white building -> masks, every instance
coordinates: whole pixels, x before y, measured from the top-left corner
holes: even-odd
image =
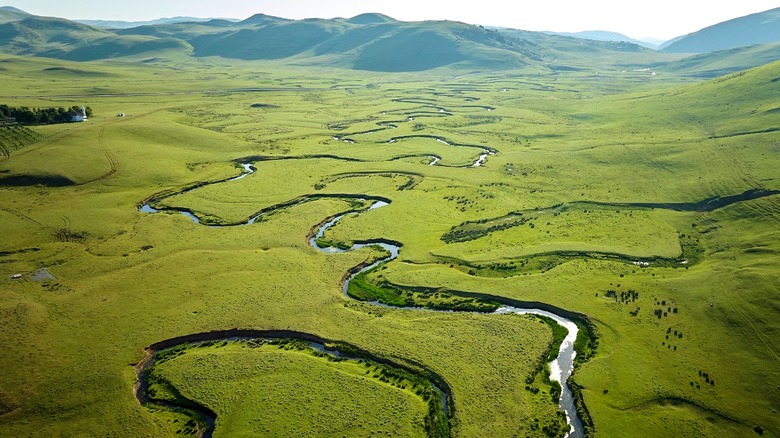
[[[82,104],[81,110],[76,112],[71,118],[72,123],[73,122],[83,122],[89,119],[88,118],[86,114],[86,112],[85,108]]]

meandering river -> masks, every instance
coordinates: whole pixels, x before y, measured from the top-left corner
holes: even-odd
[[[497,315],[508,314],[529,314],[549,317],[568,330],[568,334],[561,344],[557,356],[550,364],[550,379],[559,383],[562,388],[559,405],[566,415],[570,430],[566,437],[579,438],[584,435],[584,429],[575,407],[574,398],[567,382],[572,373],[575,355],[574,344],[578,331],[577,325],[572,321],[558,314],[540,309],[503,306],[493,313]],[[354,243],[350,248],[322,247],[318,245],[317,240],[322,238],[328,229],[353,212],[349,212],[336,216],[322,224],[311,235],[309,243],[314,249],[327,253],[341,253],[375,245],[379,246],[388,252],[388,255],[352,273],[343,284],[343,293],[347,293],[350,282],[355,276],[397,258],[401,250],[400,244],[380,238]],[[389,205],[389,201],[367,196],[361,199],[374,201],[370,207],[359,213],[363,214]],[[249,163],[242,164],[245,171],[239,176],[214,183],[224,183],[239,180],[254,172],[255,168]],[[139,210],[146,213],[156,213],[161,211],[146,203]],[[190,211],[177,209],[182,214],[200,224],[200,219]],[[262,213],[247,220],[243,225],[252,225]],[[435,310],[420,308],[405,308],[423,312],[442,312]],[[447,401],[443,394],[442,403],[446,413]],[[480,157],[480,164],[490,153],[485,150],[484,157]],[[232,333],[224,339],[236,339],[236,334]],[[373,302],[377,306],[392,307],[381,303]],[[136,393],[141,401],[140,391],[136,387]],[[207,339],[214,340],[213,334],[209,334]],[[143,368],[149,366],[149,362],[143,362]],[[139,379],[139,386],[146,384]],[[145,360],[153,362],[153,351],[152,358]],[[202,186],[185,190],[190,191]],[[182,342],[192,342],[192,340],[185,340]]]
[[[578,332],[578,327],[574,322],[560,315],[544,310],[532,308],[522,308],[507,306],[502,306],[493,313],[497,315],[508,314],[526,314],[543,316],[551,318],[558,324],[567,329],[568,333],[559,348],[557,357],[549,363],[551,372],[550,379],[559,383],[562,389],[558,405],[565,411],[570,430],[566,437],[579,438],[584,435],[584,428],[576,410],[574,398],[567,382],[573,371],[575,354],[574,345]],[[343,249],[330,246],[322,247],[318,245],[317,240],[323,237],[326,231],[344,218],[347,214],[337,216],[321,225],[309,240],[310,245],[317,250],[328,253],[339,253],[356,250],[364,247],[375,245],[381,247],[390,254],[374,262],[351,274],[343,284],[343,293],[348,296],[349,282],[358,275],[397,258],[401,250],[400,246],[392,242],[380,239],[369,242],[357,242],[347,249]],[[365,211],[369,211],[389,205],[387,201],[376,201]],[[411,308],[418,311],[433,312],[442,312],[436,310],[417,308]],[[377,302],[372,303],[384,307],[394,307]]]

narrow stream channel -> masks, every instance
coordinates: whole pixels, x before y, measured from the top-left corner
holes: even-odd
[[[570,430],[566,436],[570,438],[580,438],[584,436],[584,427],[577,413],[573,395],[567,383],[573,371],[575,354],[574,345],[578,332],[578,326],[572,321],[554,313],[534,308],[521,308],[506,306],[502,306],[493,313],[496,314],[525,314],[545,316],[551,318],[558,324],[567,329],[568,333],[560,346],[558,356],[548,364],[551,370],[550,379],[557,382],[561,385],[561,395],[559,401],[559,405],[566,415]],[[343,285],[343,293],[348,296],[348,290],[351,280],[360,274],[399,257],[400,247],[392,242],[380,240],[356,243],[348,249],[342,249],[334,247],[320,247],[316,240],[323,237],[326,231],[348,215],[342,214],[324,223],[309,241],[310,245],[317,250],[327,253],[341,253],[355,250],[369,246],[379,246],[389,252],[388,256],[382,258],[350,275]],[[366,211],[372,210],[389,205],[386,201],[376,201]],[[443,312],[436,310],[418,308],[404,308],[430,312]],[[371,303],[385,307],[396,307],[376,302]]]

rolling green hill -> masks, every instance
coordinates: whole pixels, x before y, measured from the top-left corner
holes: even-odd
[[[58,53],[64,53],[80,47],[90,42],[115,35],[110,32],[96,29],[89,26],[58,18],[40,17],[33,16],[16,21],[8,22],[0,25],[0,48],[4,53],[20,55],[31,55],[53,57]]]
[[[683,73],[704,78],[712,78],[739,71],[763,65],[780,59],[780,42],[720,50],[715,52],[705,53],[688,57],[663,66],[660,70],[670,72]]]
[[[738,18],[720,23],[703,29],[673,41],[670,45],[662,48],[663,52],[674,53],[704,53],[753,45],[780,42],[780,7],[767,11]]]

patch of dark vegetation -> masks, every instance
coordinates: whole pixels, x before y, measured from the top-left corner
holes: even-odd
[[[780,190],[771,190],[760,188],[755,188],[746,191],[740,194],[722,197],[714,196],[697,202],[689,203],[608,203],[588,201],[580,201],[572,203],[574,204],[597,205],[607,206],[667,209],[677,211],[702,212],[709,212],[740,202],[747,201],[780,194]]]
[[[323,238],[315,239],[315,242],[319,248],[335,248],[339,249],[343,251],[349,250],[352,246],[344,242],[334,242]]]
[[[583,387],[574,381],[571,377],[568,382],[568,386],[569,386],[573,396],[577,413],[582,423],[584,431],[583,436],[586,438],[590,438],[595,435],[596,429],[592,419],[592,417],[586,405],[585,405],[582,393]]]
[[[40,248],[24,248],[26,249],[22,249],[14,251],[0,251],[0,257],[5,257],[18,254],[23,254],[40,251]]]
[[[274,109],[279,108],[279,106],[271,104],[255,103],[250,106],[251,108],[262,109]]]
[[[616,261],[635,265],[640,264],[644,267],[669,268],[676,268],[693,266],[700,261],[703,250],[698,244],[698,239],[693,239],[693,243],[688,244],[681,240],[681,245],[685,244],[682,256],[677,258],[649,257],[631,257],[623,254],[592,251],[555,251],[533,254],[502,262],[477,263],[459,259],[452,257],[438,256],[438,264],[449,264],[451,268],[460,270],[473,276],[484,277],[506,277],[534,273],[543,273],[572,260],[605,260]]]
[[[541,432],[545,436],[553,438],[561,437],[565,436],[568,431],[568,427],[565,413],[562,411],[557,411],[554,416],[543,419],[544,423],[542,424],[539,418],[535,417],[528,426],[530,430],[535,432],[535,437]],[[539,388],[526,386],[526,390],[530,388],[534,394],[538,394]]]
[[[780,127],[775,127],[773,128],[769,128],[761,130],[748,131],[744,131],[723,135],[715,136],[711,136],[710,139],[718,139],[734,137],[759,134],[771,133],[780,131]]]
[[[10,401],[0,397],[0,416],[2,416],[11,412],[12,412],[18,408],[19,407],[15,405]]]
[[[343,179],[366,177],[373,177],[396,178],[401,177],[407,180],[396,188],[400,191],[408,190],[412,189],[420,183],[424,177],[422,174],[410,172],[391,172],[379,171],[375,172],[367,171],[365,172],[356,172],[334,175],[328,178],[319,181],[314,187],[315,190],[321,190],[325,188],[330,184]]]
[[[15,187],[34,186],[61,187],[74,186],[77,184],[74,181],[64,176],[58,175],[30,175],[24,174],[22,175],[11,175],[0,178],[0,187]]]
[[[333,122],[326,123],[326,129],[331,130],[342,131],[347,129],[353,124],[358,123],[362,123],[374,121],[377,118],[373,117],[369,117],[365,118],[345,120]]]
[[[347,291],[350,297],[363,301],[373,301],[388,305],[402,307],[420,307],[438,310],[469,311],[489,313],[498,309],[499,304],[472,298],[465,298],[435,289],[420,287],[400,286],[384,280],[382,274],[378,274],[376,280],[369,279],[369,274],[382,271],[385,267],[379,267],[371,271],[362,272],[351,279]]]
[[[336,136],[333,138],[340,141],[351,142],[355,141],[349,138],[349,137],[357,135],[362,135],[374,133],[383,131],[391,128],[383,127],[381,128],[377,128],[368,130],[346,133],[340,136]]]
[[[10,107],[5,104],[0,104],[0,119],[11,121],[23,125],[41,125],[72,122],[77,115],[89,117],[92,115],[92,109],[86,106],[83,113],[81,107],[76,106],[66,109],[62,107],[56,108],[39,108],[17,107]]]
[[[440,240],[447,243],[465,242],[475,240],[488,235],[494,232],[508,229],[524,225],[530,218],[524,216],[524,212],[514,212],[499,218],[465,222],[457,226],[453,226],[448,232],[441,236]]]
[[[234,163],[249,163],[261,161],[288,160],[322,159],[330,159],[349,162],[363,162],[363,160],[350,157],[344,157],[328,154],[309,154],[311,155],[287,156],[257,155],[249,156],[233,160]],[[211,184],[220,182],[224,182],[220,180],[219,181],[208,182],[204,184]]]
[[[93,76],[97,77],[110,76],[110,74],[106,73],[72,68],[60,66],[54,66],[52,67],[44,68],[43,71],[50,72],[68,73],[78,77]]]
[[[598,334],[598,330],[596,326],[590,319],[583,315],[569,312],[565,317],[574,321],[579,329],[574,344],[574,348],[577,353],[574,361],[575,369],[581,364],[586,362],[596,355],[599,343]]]

